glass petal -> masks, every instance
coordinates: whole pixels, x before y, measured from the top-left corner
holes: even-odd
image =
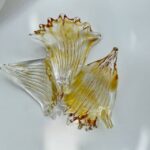
[[[44,59],[39,59],[26,61],[13,64],[4,65],[2,66],[2,70],[6,72],[9,76],[14,81],[21,87],[37,101],[40,105],[45,115],[49,115],[51,111],[56,98],[57,91],[52,81],[51,76],[51,70],[47,63],[47,60],[43,58]],[[55,92],[53,91],[56,90]]]
[[[101,36],[97,33],[93,32],[90,25],[86,22],[82,22],[77,18],[73,18],[71,19],[64,15],[65,16],[59,16],[58,19],[49,18],[47,24],[44,24],[40,25],[40,29],[36,31],[35,32],[34,37],[38,39],[43,43],[46,48],[47,54],[51,63],[54,74],[54,76],[60,88],[60,90],[65,91],[69,89],[69,86],[74,77],[78,74],[81,69],[81,68],[85,63],[87,56],[88,55],[91,48],[91,47],[100,41]]]
[[[66,113],[69,114],[69,118],[70,122],[77,122],[81,129],[83,125],[84,126],[88,129],[92,129],[93,127],[97,127],[97,121],[103,121],[105,125],[107,128],[111,128],[113,126],[112,124],[111,117],[112,107],[115,101],[118,82],[118,77],[116,65],[117,57],[117,53],[118,49],[114,48],[105,58],[98,60],[83,67],[80,73],[76,77],[74,82],[71,86],[71,88],[69,92],[65,94],[64,98],[64,102],[67,107],[66,109]]]

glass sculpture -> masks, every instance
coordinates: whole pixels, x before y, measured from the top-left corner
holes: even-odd
[[[69,123],[73,122],[78,124],[78,128],[85,127],[86,130],[91,129],[97,126],[98,122],[102,121],[107,128],[111,128],[112,126],[111,115],[113,106],[116,98],[116,94],[118,82],[117,66],[116,65],[118,49],[115,48],[105,57],[89,64],[85,64],[88,55],[92,47],[96,44],[101,40],[101,35],[93,31],[90,25],[86,22],[81,22],[79,18],[69,18],[65,15],[61,15],[56,19],[50,18],[47,20],[47,24],[43,24],[39,25],[39,30],[35,31],[31,36],[37,39],[42,42],[45,48],[46,53],[46,57],[39,59],[26,61],[13,64],[6,64],[2,66],[2,70],[3,70],[21,87],[37,101],[40,105],[45,115],[52,116],[55,114],[54,108],[59,105],[60,111],[63,111],[68,117]]]

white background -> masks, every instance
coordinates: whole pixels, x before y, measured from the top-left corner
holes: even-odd
[[[100,44],[93,49],[89,57],[88,62],[90,62],[104,56],[116,45],[119,49],[118,64],[119,76],[120,78],[117,101],[113,113],[113,118],[115,125],[113,129],[109,130],[105,129],[102,127],[87,133],[83,130],[79,130],[74,127],[66,125],[65,118],[60,117],[55,120],[44,117],[39,106],[22,90],[13,84],[0,73],[0,150],[149,150],[150,148],[150,1],[148,0],[27,0],[0,0],[0,64],[16,62],[35,58],[39,58],[45,55],[42,47],[33,41],[31,39],[27,34],[38,28],[38,23],[46,23],[46,19],[49,17],[57,17],[60,13],[64,13],[71,17],[80,17],[83,21],[87,21],[91,23],[93,30],[102,33],[103,39]]]

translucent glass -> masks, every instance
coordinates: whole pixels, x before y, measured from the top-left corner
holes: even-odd
[[[60,15],[57,20],[52,18],[48,19],[47,24],[43,24],[39,26],[40,28],[39,30],[35,31],[35,35],[34,33],[33,36],[42,42],[46,48],[47,54],[51,63],[55,79],[56,79],[57,83],[59,86],[60,90],[68,90],[69,86],[73,80],[73,79],[79,72],[81,68],[85,63],[87,57],[90,51],[92,46],[99,42],[101,37],[100,34],[93,32],[90,25],[86,22],[81,22],[79,18],[73,18],[71,19],[64,15]]]
[[[106,127],[108,128],[112,128],[111,113],[113,104],[114,104],[116,98],[116,94],[118,81],[118,77],[116,65],[117,53],[117,48],[114,48],[109,55],[102,59],[98,60],[83,67],[79,74],[77,76],[75,82],[71,85],[70,92],[65,94],[64,98],[64,102],[67,106],[67,107],[66,111],[69,116],[70,123],[71,122],[76,122],[79,126],[79,128],[86,127],[86,129],[92,129],[93,127],[97,127],[97,121],[103,121]]]
[[[36,100],[40,105],[45,115],[49,115],[51,111],[52,107],[53,99],[56,99],[55,94],[53,91],[54,87],[53,88],[52,81],[50,76],[47,72],[49,68],[47,67],[46,69],[46,62],[45,64],[46,59],[36,59],[38,60],[33,60],[21,62],[13,64],[9,64],[5,65],[2,66],[2,70],[6,72],[12,79],[15,82],[20,86]]]

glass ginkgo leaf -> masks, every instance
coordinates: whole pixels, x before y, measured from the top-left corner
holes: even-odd
[[[25,61],[17,63],[4,65],[2,66],[2,70],[6,72],[11,78],[14,81],[20,86],[36,100],[40,105],[45,115],[49,115],[53,106],[54,105],[57,98],[57,91],[55,86],[54,81],[52,78],[50,65],[48,64],[47,59],[41,58],[43,59],[40,59]]]
[[[70,88],[70,92],[65,94],[64,99],[63,97],[64,102],[67,107],[66,112],[69,116],[70,123],[71,122],[77,122],[80,129],[84,126],[88,129],[92,129],[93,127],[97,127],[97,121],[103,121],[106,127],[108,128],[112,128],[111,113],[113,104],[114,104],[116,97],[116,95],[118,80],[117,68],[116,67],[117,53],[118,49],[114,48],[105,58],[98,60],[83,67],[79,74],[77,76]]]
[[[57,19],[49,18],[47,22],[47,24],[43,24],[39,25],[40,29],[34,32],[33,37],[41,41],[44,45],[46,49],[47,55],[49,56],[49,60],[51,63],[52,69],[54,74],[54,78],[55,78],[57,82],[56,82],[59,86],[61,92],[68,89],[70,84],[71,84],[72,79],[78,74],[81,68],[84,64],[92,46],[99,42],[101,38],[100,34],[93,32],[90,25],[86,22],[81,22],[79,18],[69,18],[65,15],[60,15]]]

